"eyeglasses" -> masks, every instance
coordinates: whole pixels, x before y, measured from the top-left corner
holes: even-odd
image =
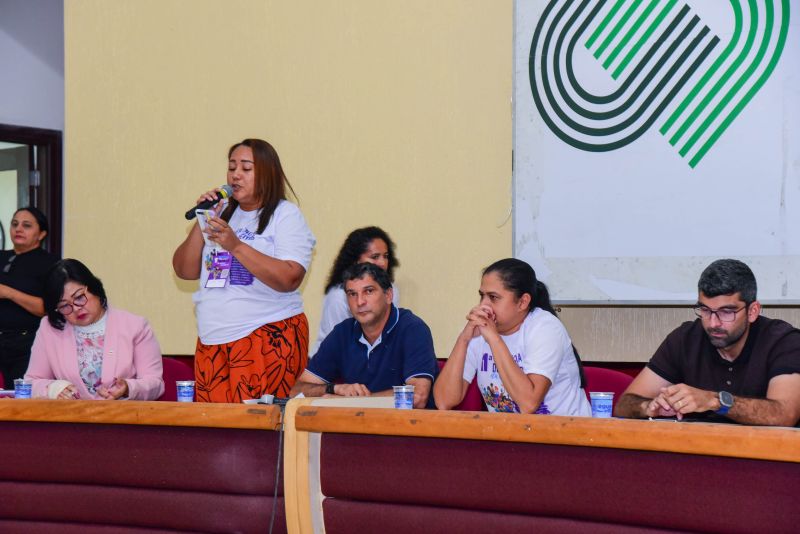
[[[747,308],[747,305],[735,310],[729,309],[723,309],[713,310],[705,306],[698,305],[693,308],[696,315],[705,320],[709,320],[714,315],[716,315],[719,321],[726,323],[734,321],[737,313]]]
[[[82,307],[87,304],[88,298],[86,293],[82,293],[74,298],[71,304],[69,303],[62,304],[56,307],[56,311],[60,313],[65,316],[71,314],[74,310],[75,307]]]

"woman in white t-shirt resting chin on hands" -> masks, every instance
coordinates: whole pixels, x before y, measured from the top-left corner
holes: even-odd
[[[467,323],[458,337],[448,360],[434,385],[435,402],[439,409],[452,409],[462,401],[473,378],[478,374],[478,386],[489,411],[591,416],[591,409],[581,385],[581,367],[568,334],[552,308],[546,286],[536,279],[534,270],[526,262],[509,258],[494,263],[484,270],[479,291],[480,301],[467,315]]]

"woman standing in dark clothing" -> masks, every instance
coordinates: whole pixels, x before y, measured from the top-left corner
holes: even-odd
[[[14,213],[11,223],[10,231],[13,250],[0,251],[0,373],[4,376],[4,389],[12,389],[14,379],[23,377],[29,362],[31,347],[41,318],[45,313],[42,297],[46,274],[59,258],[41,248],[49,227],[45,215],[35,207],[24,207]]]

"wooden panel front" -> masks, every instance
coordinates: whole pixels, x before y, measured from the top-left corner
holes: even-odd
[[[299,407],[295,417],[296,430],[310,432],[327,432],[450,438],[603,447],[795,462],[800,462],[800,429],[759,427],[721,424],[591,418],[448,411],[335,408],[312,406]]]

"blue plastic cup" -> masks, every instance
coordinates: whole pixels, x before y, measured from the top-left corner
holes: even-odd
[[[177,402],[194,402],[195,385],[195,381],[176,381]]]
[[[603,418],[608,418],[612,417],[613,401],[614,392],[590,392],[591,405],[592,411],[592,417]]]
[[[15,399],[30,399],[32,395],[32,381],[20,378],[14,380]]]
[[[394,404],[396,409],[413,409],[414,393],[414,385],[403,385],[401,386],[393,386],[394,394]]]

